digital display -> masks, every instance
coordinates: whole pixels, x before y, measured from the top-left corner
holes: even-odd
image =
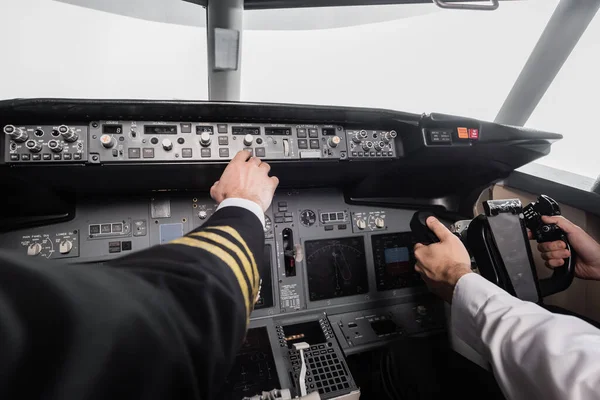
[[[390,248],[385,248],[384,253],[385,261],[387,269],[393,274],[399,274],[408,272],[411,268],[410,257],[410,253],[408,247],[394,247]]]
[[[260,128],[258,127],[232,127],[232,134],[235,135],[248,135],[246,134],[255,135],[260,135]]]
[[[213,126],[199,125],[197,126],[196,127],[196,134],[198,134],[198,135],[203,133],[206,132],[210,133],[211,135],[214,133],[214,129]]]
[[[123,133],[123,129],[122,125],[114,124],[103,124],[102,126],[102,130],[103,134],[121,134]]]
[[[306,266],[307,272],[309,295],[309,300],[314,301],[368,293],[368,283],[364,241],[363,237],[347,238],[307,241],[305,243]]]
[[[312,345],[318,344],[327,342],[325,336],[318,321],[311,321],[309,322],[296,324],[292,325],[284,326],[283,329],[288,348],[293,349],[293,344],[301,342],[306,342]]]
[[[287,127],[283,128],[278,128],[266,127],[265,130],[265,135],[269,135],[286,136],[291,135],[291,128]]]
[[[418,273],[414,270],[415,262],[413,250],[414,241],[412,233],[407,232],[372,236],[373,255],[377,286],[378,291],[389,290],[423,285],[423,282]]]
[[[264,250],[264,256],[262,265],[258,267],[261,280],[261,285],[260,296],[254,308],[257,309],[269,308],[273,306],[273,294],[272,279],[271,270],[272,266],[271,261],[271,245],[265,245]]]
[[[144,133],[147,134],[153,134],[158,135],[162,134],[175,135],[178,133],[176,125],[145,125],[144,128]]]
[[[325,136],[335,136],[336,134],[336,130],[337,129],[329,127],[331,128],[323,128],[322,131],[322,135]]]

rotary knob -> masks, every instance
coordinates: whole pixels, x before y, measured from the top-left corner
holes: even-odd
[[[40,152],[42,148],[42,144],[38,142],[32,140],[28,140],[25,144],[25,145],[32,153],[36,153]]]
[[[333,148],[337,147],[340,143],[341,142],[341,138],[338,136],[334,136],[328,139],[328,145]]]
[[[373,143],[371,141],[367,141],[363,143],[363,149],[364,151],[368,151],[372,149],[373,149]]]
[[[206,219],[208,215],[206,211],[204,210],[200,210],[198,213],[198,217],[202,220]]]
[[[113,137],[111,135],[105,134],[100,137],[100,140],[102,144],[105,148],[111,148],[115,145],[115,141]]]
[[[393,130],[388,132],[387,132],[383,135],[382,136],[384,142],[387,143],[388,143],[397,137],[397,132]]]
[[[249,146],[253,144],[254,138],[251,134],[246,134],[243,141],[244,143],[244,145]]]
[[[5,134],[9,136],[10,138],[16,142],[23,142],[27,140],[28,139],[28,135],[26,131],[20,128],[16,128],[15,126],[11,125],[6,125],[3,130]]]
[[[39,255],[42,249],[42,248],[41,244],[37,243],[31,243],[27,248],[27,255],[30,256],[35,256]]]
[[[65,125],[61,125],[58,129],[59,133],[62,135],[63,139],[67,142],[73,142],[77,140],[78,138],[78,134],[71,128]]]
[[[385,145],[386,144],[382,141],[377,141],[379,142],[376,142],[374,147],[376,151],[380,152],[381,151],[382,151]]]
[[[173,146],[172,140],[164,138],[161,143],[164,150],[167,151],[168,151],[172,150]]]
[[[69,254],[73,247],[73,244],[71,240],[65,239],[59,243],[59,250],[60,254]]]
[[[211,143],[211,135],[208,133],[210,132],[203,132],[200,136],[200,144],[205,147],[209,146]]]
[[[381,229],[385,227],[385,220],[383,218],[379,217],[378,216],[375,220],[375,224],[377,228]]]
[[[366,229],[367,225],[366,221],[363,219],[358,219],[356,222],[357,227],[361,230],[362,230]]]
[[[59,153],[63,150],[63,144],[60,142],[56,140],[51,140],[48,142],[48,146],[52,152]]]
[[[352,138],[353,142],[359,144],[361,143],[362,139],[359,132],[358,132],[354,134]]]

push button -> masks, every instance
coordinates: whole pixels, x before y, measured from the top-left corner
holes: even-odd
[[[181,126],[181,133],[191,133],[192,128],[192,124],[190,123],[182,123]]]
[[[320,147],[319,140],[317,139],[310,139],[310,148],[313,149],[319,149]]]
[[[210,158],[211,156],[211,149],[209,148],[201,148],[201,157],[204,158]]]
[[[221,158],[225,158],[229,157],[229,149],[225,148],[220,148],[219,151],[219,155]]]
[[[312,138],[318,138],[318,130],[316,128],[312,128],[308,130],[309,137]]]
[[[219,134],[223,134],[228,133],[228,125],[226,124],[219,124],[218,123],[217,128]]]
[[[219,138],[218,136],[218,141],[219,145],[228,145],[228,137],[226,136],[220,136]]]
[[[24,161],[29,161],[30,159],[30,155],[28,154],[23,154],[21,158],[23,162]]]
[[[300,138],[306,138],[307,136],[307,132],[305,128],[301,128],[297,129],[297,137]]]
[[[142,150],[143,158],[154,158],[154,149],[152,148],[145,148]]]
[[[70,160],[72,159],[72,155],[68,153],[67,153],[63,155],[63,159],[66,160]]]
[[[11,154],[10,157],[11,161],[19,161],[20,157],[19,154]]]
[[[133,159],[139,159],[141,156],[141,152],[140,148],[129,148],[128,151],[128,158]]]
[[[51,160],[51,154],[43,154],[43,160]]]
[[[308,147],[308,143],[307,139],[298,139],[298,145],[299,149],[307,149]]]
[[[33,160],[41,160],[41,155],[39,154],[33,154],[32,157]]]
[[[256,157],[265,157],[266,153],[266,151],[264,147],[258,147],[260,148],[256,148],[255,151]]]
[[[192,158],[193,154],[193,152],[191,148],[183,148],[182,151],[182,158]]]

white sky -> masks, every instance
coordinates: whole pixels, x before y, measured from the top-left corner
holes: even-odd
[[[436,10],[407,18],[370,24],[320,30],[247,30],[243,38],[242,100],[377,107],[416,112],[444,112],[489,120],[494,119],[555,7],[558,0],[529,0],[503,3],[495,12],[479,12]],[[46,0],[1,0],[0,5],[0,54],[9,56],[0,65],[0,98],[29,97],[131,98],[164,99],[207,99],[206,34],[204,28],[140,20]],[[545,164],[594,178],[600,173],[600,132],[593,122],[600,85],[600,17],[596,17],[526,126],[562,133],[566,138],[553,146],[552,154],[540,161]],[[270,12],[284,21],[296,18],[293,9]],[[435,7],[430,5],[380,7],[383,14],[396,7]],[[311,15],[304,9],[301,19]]]

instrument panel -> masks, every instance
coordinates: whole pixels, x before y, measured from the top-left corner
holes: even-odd
[[[41,126],[8,124],[3,126],[6,147],[5,162],[10,163],[76,162],[93,164],[210,161],[229,161],[239,150],[246,150],[258,157],[268,160],[288,160],[331,159],[336,160],[359,159],[392,159],[402,155],[396,142],[397,134],[395,130],[347,129],[340,125],[272,124],[205,122],[115,121],[101,120],[86,124],[52,125]]]

